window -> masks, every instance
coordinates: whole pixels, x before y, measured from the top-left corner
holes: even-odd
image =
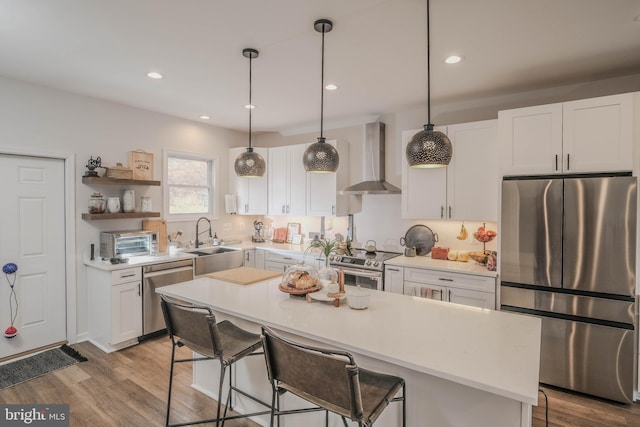
[[[184,220],[200,216],[213,216],[215,196],[214,177],[215,159],[208,158],[192,154],[171,152],[165,154],[166,161],[165,194],[165,213],[168,218]]]

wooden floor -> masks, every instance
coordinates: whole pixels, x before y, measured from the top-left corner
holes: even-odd
[[[106,354],[88,342],[72,345],[89,360],[13,387],[0,392],[0,403],[48,404],[57,403],[66,403],[70,404],[71,426],[101,427],[116,426],[131,427],[164,425],[170,354],[170,343],[167,337],[160,337],[115,353]],[[640,403],[623,405],[544,387],[549,399],[549,426],[597,427],[640,426]],[[176,365],[174,385],[175,398],[172,407],[172,423],[186,422],[198,418],[213,418],[215,414],[215,403],[191,387],[191,364],[184,363]],[[545,427],[545,399],[540,393],[539,404],[533,411],[533,427]],[[246,420],[236,420],[225,424],[230,427],[252,427],[258,425]],[[190,353],[185,347],[179,350],[180,357],[189,357]],[[408,427],[422,427],[430,424],[413,421]]]

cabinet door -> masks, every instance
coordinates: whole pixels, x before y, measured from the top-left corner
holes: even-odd
[[[264,265],[264,269],[271,271],[277,272],[284,273],[288,267],[288,265],[287,264],[271,261],[265,260]]]
[[[408,166],[405,157],[406,147],[412,136],[421,130],[419,129],[402,132],[402,192],[401,196],[402,210],[402,217],[409,219],[445,219],[446,200],[447,168],[412,168]],[[446,133],[446,127],[438,127],[437,129]],[[455,155],[455,145],[454,147],[454,157]]]
[[[500,111],[498,117],[500,156],[500,168],[503,175],[520,175],[562,173],[562,104],[553,104]]]
[[[260,269],[265,269],[265,263],[264,250],[255,250],[255,254],[254,261],[255,264],[254,267]]]
[[[633,167],[633,94],[623,94],[569,102],[563,104],[563,147],[564,151],[563,166],[565,172],[589,172],[630,171]]]
[[[384,285],[384,291],[401,294],[405,293],[404,292],[404,285],[403,268],[396,266],[385,266]]]
[[[495,309],[495,294],[464,289],[454,288],[448,288],[447,293],[447,298],[449,302],[470,306],[488,309]]]
[[[303,157],[306,146],[305,144],[299,144],[288,147],[289,159],[289,177],[288,181],[289,187],[289,196],[287,214],[292,215],[306,215],[306,183],[307,173],[303,164]]]
[[[112,296],[111,340],[110,344],[114,345],[127,340],[136,338],[142,335],[142,312],[141,281],[135,281],[112,286]]]
[[[288,201],[288,147],[276,147],[269,149],[268,158],[268,209],[269,215],[281,215],[286,214],[286,209]]]
[[[451,140],[455,151],[447,171],[447,204],[446,219],[488,221],[498,221],[498,200],[499,188],[497,126],[497,120],[451,125],[447,127],[448,136]]]
[[[256,250],[244,250],[244,261],[243,265],[246,267],[255,267],[255,256]]]

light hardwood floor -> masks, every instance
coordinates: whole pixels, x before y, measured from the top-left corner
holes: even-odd
[[[71,426],[104,427],[115,426],[131,427],[164,425],[171,344],[167,337],[160,337],[115,353],[106,354],[88,342],[72,345],[89,360],[13,387],[0,392],[0,403],[66,403],[70,404]],[[640,426],[640,404],[623,405],[544,387],[549,399],[549,427],[597,427]],[[184,363],[176,365],[174,385],[174,402],[172,406],[172,424],[200,418],[213,418],[215,414],[215,403],[191,387],[191,364]],[[540,393],[539,406],[534,408],[533,427],[544,427],[545,405],[543,397]],[[253,427],[258,425],[246,420],[237,420],[225,424],[230,427]],[[413,421],[407,425],[414,427],[431,426],[427,421]],[[179,350],[181,357],[188,357],[190,353],[185,347]],[[491,427],[487,426],[468,426],[473,427]]]

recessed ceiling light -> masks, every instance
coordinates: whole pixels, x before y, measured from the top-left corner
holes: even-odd
[[[336,84],[330,83],[325,86],[325,88],[326,90],[333,91],[338,89],[338,86]]]
[[[205,120],[209,120],[210,118],[210,116],[206,115],[203,115],[199,116],[200,119]]]
[[[255,109],[255,105],[249,104],[248,104],[244,106],[244,108],[249,109]]]
[[[155,79],[159,79],[163,78],[162,74],[161,74],[157,72],[150,72],[146,75],[150,78]]]
[[[460,62],[462,59],[462,57],[455,55],[453,55],[446,58],[445,61],[448,64],[454,64]]]

